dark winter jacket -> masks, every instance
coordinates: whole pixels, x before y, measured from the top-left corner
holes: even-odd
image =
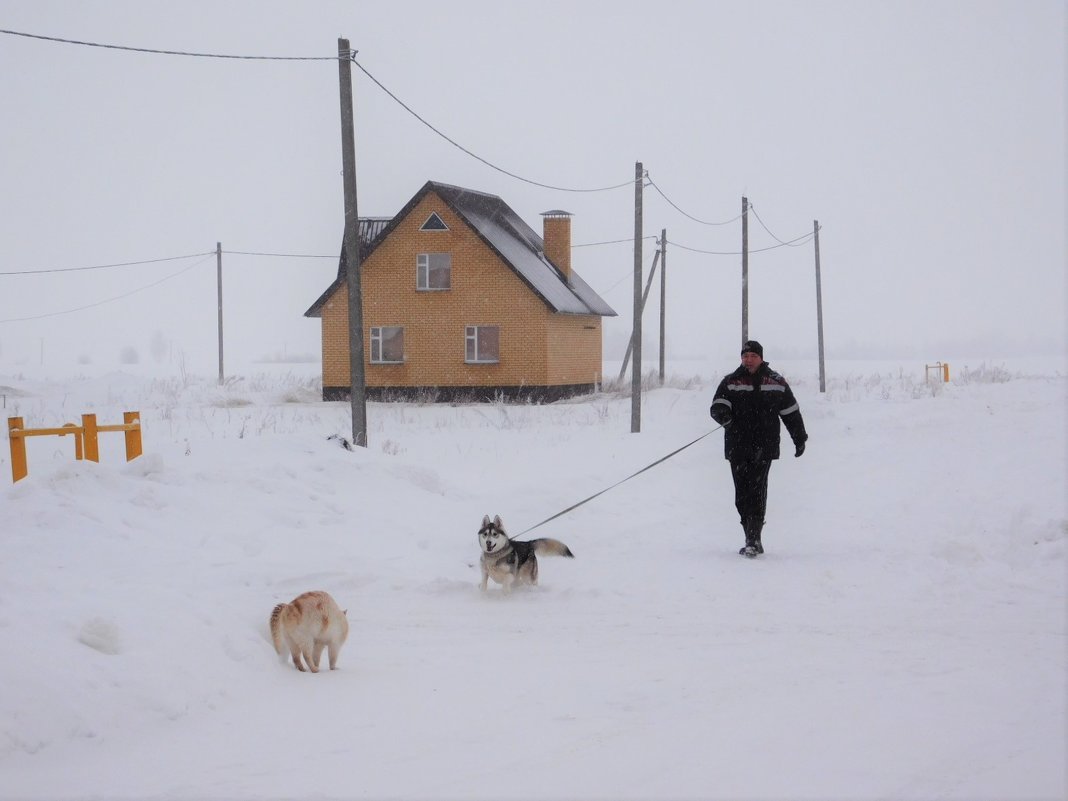
[[[742,366],[724,378],[718,386],[710,411],[712,418],[725,427],[725,455],[727,459],[759,461],[778,459],[780,454],[780,417],[785,425],[795,445],[805,442],[808,438],[798,404],[791,389],[784,378],[764,362],[752,375]]]

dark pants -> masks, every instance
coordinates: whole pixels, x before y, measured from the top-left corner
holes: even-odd
[[[735,504],[743,525],[750,519],[763,523],[765,518],[768,481],[772,461],[755,461],[730,459],[730,463],[735,489]]]

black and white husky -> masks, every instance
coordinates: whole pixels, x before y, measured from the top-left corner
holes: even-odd
[[[555,539],[541,538],[528,541],[512,540],[506,533],[500,517],[495,515],[492,522],[487,514],[483,519],[478,535],[481,551],[481,590],[486,590],[490,578],[501,585],[507,594],[515,584],[537,585],[538,567],[537,556],[561,556],[573,558],[573,554],[566,545]]]

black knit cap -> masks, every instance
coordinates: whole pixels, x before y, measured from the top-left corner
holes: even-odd
[[[749,340],[744,343],[741,350],[741,354],[745,354],[747,352],[755,353],[763,359],[763,349],[761,344],[754,340]]]

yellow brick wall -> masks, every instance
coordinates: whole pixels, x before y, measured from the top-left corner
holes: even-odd
[[[547,383],[552,385],[594,383],[601,384],[602,356],[602,339],[601,318],[594,315],[553,315],[554,319],[547,334],[547,345],[550,368],[547,377]]]
[[[601,366],[601,322],[600,317],[552,314],[543,301],[431,191],[361,265],[365,351],[365,378],[368,388],[398,387],[541,386],[599,381]],[[322,307],[323,387],[349,386],[347,288],[342,284]],[[469,325],[500,325],[500,361],[496,364],[465,364],[465,327]],[[448,252],[452,254],[451,289],[443,291],[416,291],[416,258],[418,253]],[[371,365],[369,331],[374,326],[404,326],[404,365]],[[418,230],[433,211],[448,225],[449,231],[422,231]]]

